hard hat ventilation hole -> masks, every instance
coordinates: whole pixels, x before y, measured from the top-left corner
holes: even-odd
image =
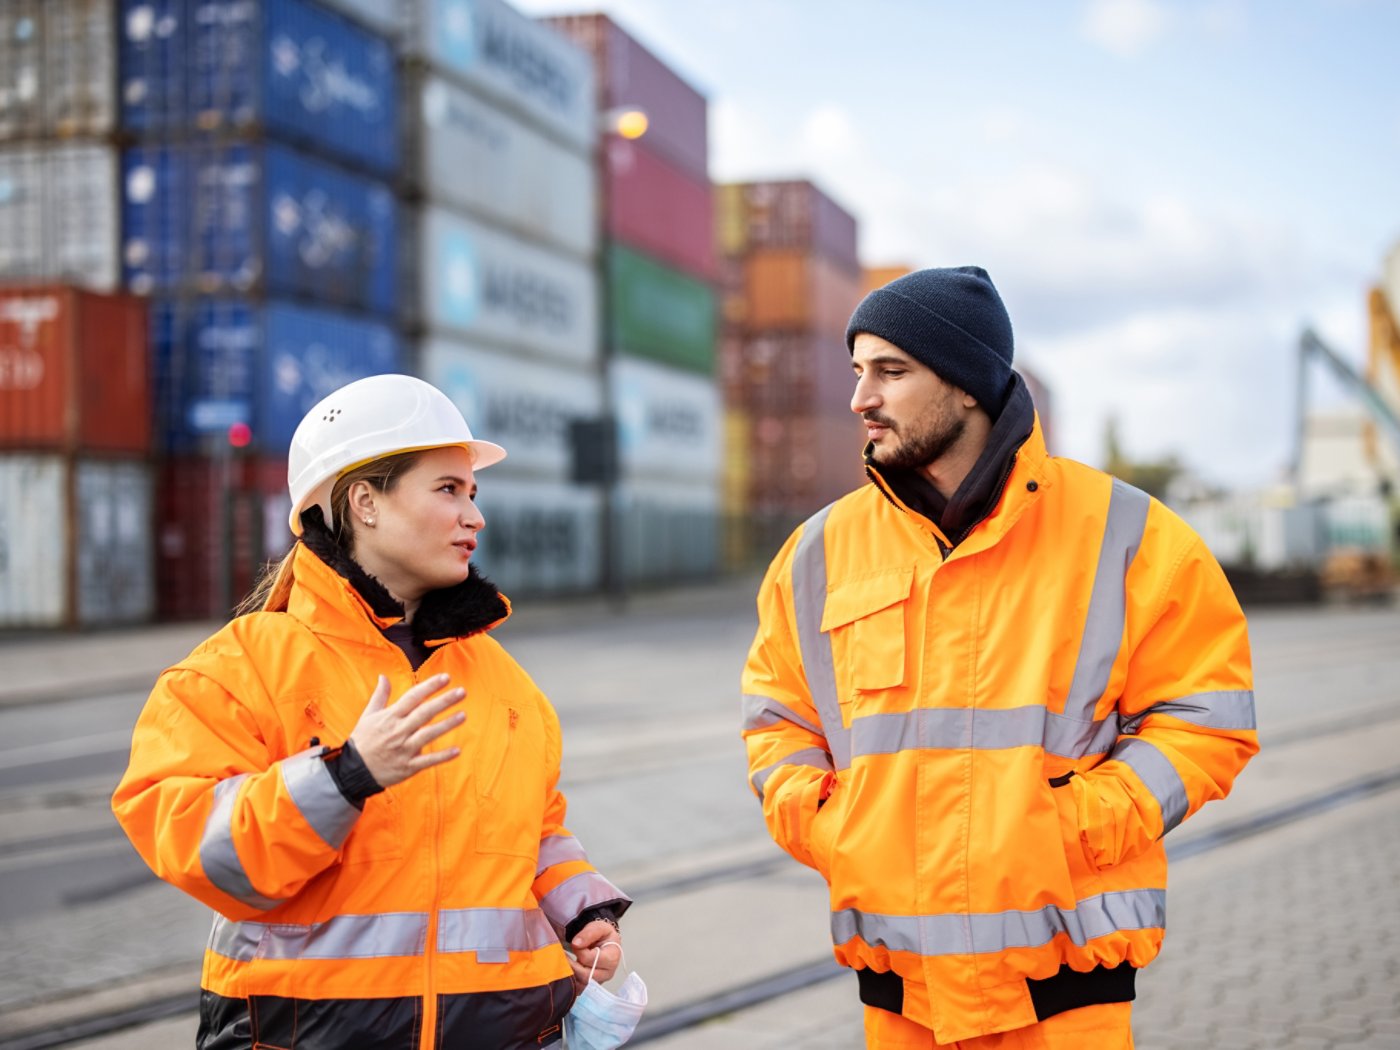
[[[332,408],[326,415],[322,417],[324,422],[334,422],[339,415],[343,412],[340,408]]]

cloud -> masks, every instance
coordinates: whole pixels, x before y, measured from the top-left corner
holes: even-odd
[[[1132,58],[1141,53],[1164,34],[1168,27],[1168,11],[1155,0],[1089,0],[1080,26],[1086,38],[1120,58]]]

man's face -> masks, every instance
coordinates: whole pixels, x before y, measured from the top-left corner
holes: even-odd
[[[857,381],[850,408],[864,419],[869,440],[873,443],[872,458],[879,466],[915,469],[942,458],[964,434],[970,398],[962,391],[941,379],[935,372],[888,341],[869,333],[857,334],[851,360]]]

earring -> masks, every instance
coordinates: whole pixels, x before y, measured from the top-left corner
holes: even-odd
[[[375,524],[375,519],[371,517],[365,517],[362,522],[368,527],[373,528]]]

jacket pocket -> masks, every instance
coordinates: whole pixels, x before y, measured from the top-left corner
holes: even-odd
[[[355,823],[345,841],[341,856],[341,863],[347,865],[379,860],[395,859],[403,856],[403,824],[400,798],[395,786],[365,800],[364,810]]]
[[[903,686],[907,680],[906,607],[912,588],[913,569],[905,568],[842,582],[827,592],[820,630],[830,633],[838,681],[841,702],[850,702],[852,692],[885,690]]]
[[[832,860],[837,832],[843,816],[838,812],[843,794],[839,786],[833,787],[832,792],[809,821],[808,848],[816,870],[830,883]]]
[[[547,775],[545,734],[539,711],[533,705],[496,697],[491,703],[477,758],[477,849],[482,852],[528,857],[537,857],[542,829]]]
[[[1062,778],[1056,777],[1050,782],[1052,795],[1058,808],[1062,844],[1071,879],[1078,891],[1089,891],[1097,884],[1099,871],[1080,826],[1075,794],[1070,781],[1076,775],[1072,773]]]

